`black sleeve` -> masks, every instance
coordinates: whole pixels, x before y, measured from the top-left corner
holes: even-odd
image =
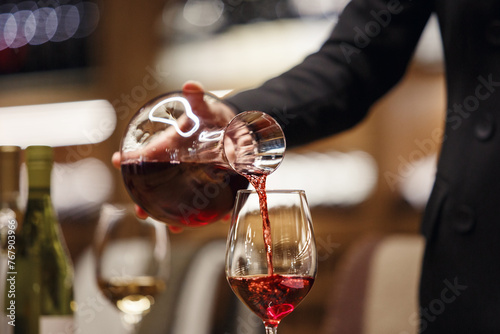
[[[303,144],[348,129],[364,118],[370,106],[400,80],[403,75],[424,27],[432,11],[432,0],[352,0],[343,11],[330,37],[322,46],[319,51],[309,56],[300,64],[279,76],[268,81],[258,88],[242,92],[227,98],[227,102],[240,111],[251,110],[259,110],[270,114],[283,126],[289,146]]]

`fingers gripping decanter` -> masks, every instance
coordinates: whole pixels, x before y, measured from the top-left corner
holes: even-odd
[[[214,111],[216,104],[223,102],[211,94],[199,92],[174,92],[162,95],[146,103],[132,118],[123,136],[120,150],[121,154],[121,171],[126,188],[134,201],[152,217],[171,225],[195,227],[205,225],[216,221],[227,215],[233,206],[237,190],[248,187],[248,181],[242,174],[270,174],[278,167],[283,158],[286,145],[284,135],[280,126],[271,116],[257,111],[249,111],[238,114],[231,120],[224,119]]]

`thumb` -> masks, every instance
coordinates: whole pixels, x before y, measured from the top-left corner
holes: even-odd
[[[196,81],[188,81],[184,83],[182,87],[182,91],[186,94],[193,93],[203,93],[204,91],[202,84]]]

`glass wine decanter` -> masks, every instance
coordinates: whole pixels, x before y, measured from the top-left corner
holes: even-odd
[[[278,167],[283,158],[286,145],[281,127],[271,116],[257,111],[247,111],[239,114],[230,120],[226,119],[216,112],[218,104],[224,103],[213,95],[203,92],[172,92],[157,97],[147,103],[133,116],[123,136],[120,150],[121,156],[121,171],[125,185],[131,197],[149,216],[171,225],[194,227],[214,222],[226,216],[233,207],[237,191],[248,187],[248,179],[241,175],[254,174],[270,174]]]

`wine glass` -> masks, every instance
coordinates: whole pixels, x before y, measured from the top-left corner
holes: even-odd
[[[317,253],[311,217],[305,194],[303,190],[270,190],[264,193],[251,190],[240,190],[237,194],[232,220],[227,242],[226,259],[226,277],[233,291],[247,307],[263,320],[267,334],[276,334],[278,325],[283,318],[294,310],[311,289],[317,272]]]
[[[101,213],[95,236],[95,248],[96,266],[95,270],[98,287],[105,297],[116,306],[120,313],[124,326],[132,332],[137,332],[140,323],[144,315],[148,313],[155,302],[156,298],[165,290],[169,272],[169,241],[166,225],[149,218],[145,220],[138,219],[135,215],[133,205],[120,205],[104,204]]]

